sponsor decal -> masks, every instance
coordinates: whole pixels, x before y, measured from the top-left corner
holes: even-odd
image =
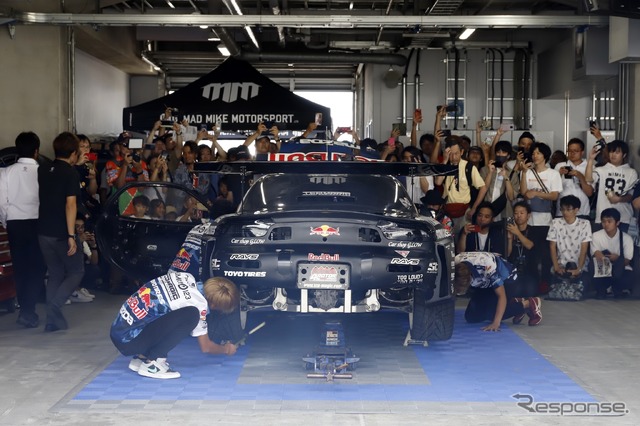
[[[418,259],[398,258],[392,258],[391,260],[391,264],[406,265],[418,265],[420,260]]]
[[[423,246],[423,243],[416,242],[398,241],[391,241],[389,242],[388,243],[388,247],[395,248],[404,248],[402,249],[418,248]]]
[[[319,184],[331,185],[332,184],[342,184],[346,183],[346,177],[342,175],[334,176],[312,175],[309,176],[310,183]]]
[[[200,313],[200,319],[201,321],[205,321],[206,320],[207,312],[206,310],[202,310]]]
[[[409,254],[411,252],[407,251],[399,250],[395,250],[396,254],[397,253],[404,258],[406,258]]]
[[[224,271],[224,275],[226,276],[233,277],[244,277],[259,278],[266,277],[266,272],[264,271]]]
[[[162,305],[166,304],[166,301],[164,300],[163,293],[158,285],[157,280],[153,280],[151,286],[152,284],[152,289],[155,294],[159,304]]]
[[[231,241],[232,244],[247,245],[255,245],[264,244],[265,240],[264,239],[248,238],[232,238]]]
[[[165,285],[169,293],[169,299],[173,301],[179,299],[179,294],[177,289],[174,284],[170,281],[169,281],[165,283]]]
[[[218,259],[211,259],[211,269],[214,270],[219,270],[220,268],[220,260]]]
[[[259,258],[259,254],[250,254],[241,253],[237,254],[231,254],[230,256],[230,260],[256,260]]]
[[[397,282],[401,284],[408,284],[421,283],[423,280],[424,275],[422,274],[406,274],[402,275],[398,275],[397,278]]]
[[[212,83],[202,87],[202,97],[212,101],[218,100],[219,99],[226,103],[233,103],[239,99],[248,100],[258,96],[261,85],[251,82],[226,82],[224,83]]]
[[[311,227],[310,230],[310,235],[320,235],[324,237],[331,236],[329,235],[334,235],[338,236],[340,235],[339,230],[341,228],[335,228],[328,225],[322,225],[318,227]]]
[[[341,258],[339,254],[330,254],[322,253],[318,255],[312,253],[308,253],[308,260],[311,261],[337,261]]]
[[[177,254],[176,256],[176,260],[179,259],[183,259],[187,261],[191,261],[191,257],[189,253],[183,248],[181,248]]]
[[[351,196],[351,192],[331,191],[303,191],[302,194],[304,196],[343,196],[347,197]]]
[[[438,269],[438,263],[436,262],[430,262],[428,265],[427,269],[427,273],[437,273]]]
[[[178,258],[173,261],[171,267],[182,271],[186,271],[189,267],[191,262],[189,261],[183,261],[179,259],[181,258]]]
[[[157,245],[147,245],[146,249],[149,251],[157,251]]]
[[[338,282],[338,270],[334,267],[320,266],[316,266],[311,269],[310,273],[309,280],[313,282]]]

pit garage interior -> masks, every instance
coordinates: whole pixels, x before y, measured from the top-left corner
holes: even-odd
[[[300,1],[69,0],[63,1],[7,1],[0,3],[0,51],[2,55],[5,131],[1,146],[10,146],[16,133],[33,127],[45,142],[63,130],[76,129],[101,136],[121,131],[121,109],[178,90],[224,61],[220,45],[289,89],[354,91],[354,126],[365,135],[383,135],[391,122],[409,121],[414,106],[432,109],[455,98],[455,89],[446,89],[452,68],[445,66],[461,54],[467,66],[464,76],[464,114],[446,122],[455,131],[472,133],[477,118],[489,118],[495,127],[502,121],[543,133],[554,149],[561,149],[570,137],[585,138],[588,119],[598,119],[604,129],[630,142],[632,162],[636,160],[635,125],[640,115],[635,103],[639,78],[636,2],[543,0]],[[407,315],[394,311],[348,315],[300,315],[260,311],[250,313],[247,328],[266,322],[233,357],[202,355],[193,339],[184,340],[170,355],[171,366],[183,374],[179,380],[156,381],[140,377],[127,369],[128,359],[118,354],[109,338],[109,327],[125,297],[100,292],[93,303],[66,306],[70,330],[53,333],[17,327],[14,314],[1,312],[0,424],[205,424],[427,424],[640,424],[637,360],[640,356],[638,300],[543,301],[541,327],[503,323],[501,333],[481,332],[480,325],[464,323],[465,298],[457,301],[455,330],[451,340],[423,345],[402,345],[408,328]],[[309,379],[302,360],[318,343],[324,321],[341,321],[347,345],[359,359],[351,379]],[[509,82],[517,50],[530,54],[530,82],[523,94],[504,89],[505,108],[497,106],[498,85],[487,83],[489,75],[499,75],[489,49],[505,54]],[[576,32],[587,28],[590,42],[585,49],[586,66],[576,70],[573,51]],[[458,38],[466,27],[477,29],[466,42]],[[402,73],[408,74],[407,90],[402,90]],[[427,117],[424,132],[432,126]],[[516,94],[523,106],[515,106]]]

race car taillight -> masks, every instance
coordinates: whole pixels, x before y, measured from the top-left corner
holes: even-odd
[[[404,228],[398,225],[397,223],[380,221],[377,225],[382,232],[385,238],[392,240],[408,240],[421,241],[423,238],[422,232],[416,229]]]
[[[271,223],[267,223],[260,221],[256,221],[251,224],[247,224],[242,226],[242,235],[249,237],[264,237],[272,226],[275,224]]]

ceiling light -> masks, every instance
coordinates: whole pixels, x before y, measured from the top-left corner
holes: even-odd
[[[230,56],[230,53],[228,49],[224,44],[225,43],[219,43],[217,47],[219,51],[222,55],[226,57]]]
[[[461,40],[465,40],[469,38],[475,31],[477,29],[473,28],[466,28],[460,35],[458,38]]]
[[[171,8],[174,9],[175,9],[175,7],[170,0],[166,0],[167,5]]]
[[[207,39],[209,41],[220,41],[220,38],[215,36],[212,36]]]
[[[148,64],[157,72],[161,72],[163,70],[143,54],[142,56],[141,54],[141,59]]]

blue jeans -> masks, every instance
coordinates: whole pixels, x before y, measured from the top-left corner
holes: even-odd
[[[80,283],[84,274],[84,267],[83,256],[80,241],[75,239],[79,247],[74,255],[70,256],[67,255],[68,248],[68,240],[54,237],[39,235],[40,248],[48,269],[49,276],[46,287],[47,311],[47,318],[46,323],[54,325],[61,329],[68,328],[66,320],[62,314],[61,309],[71,294]]]

